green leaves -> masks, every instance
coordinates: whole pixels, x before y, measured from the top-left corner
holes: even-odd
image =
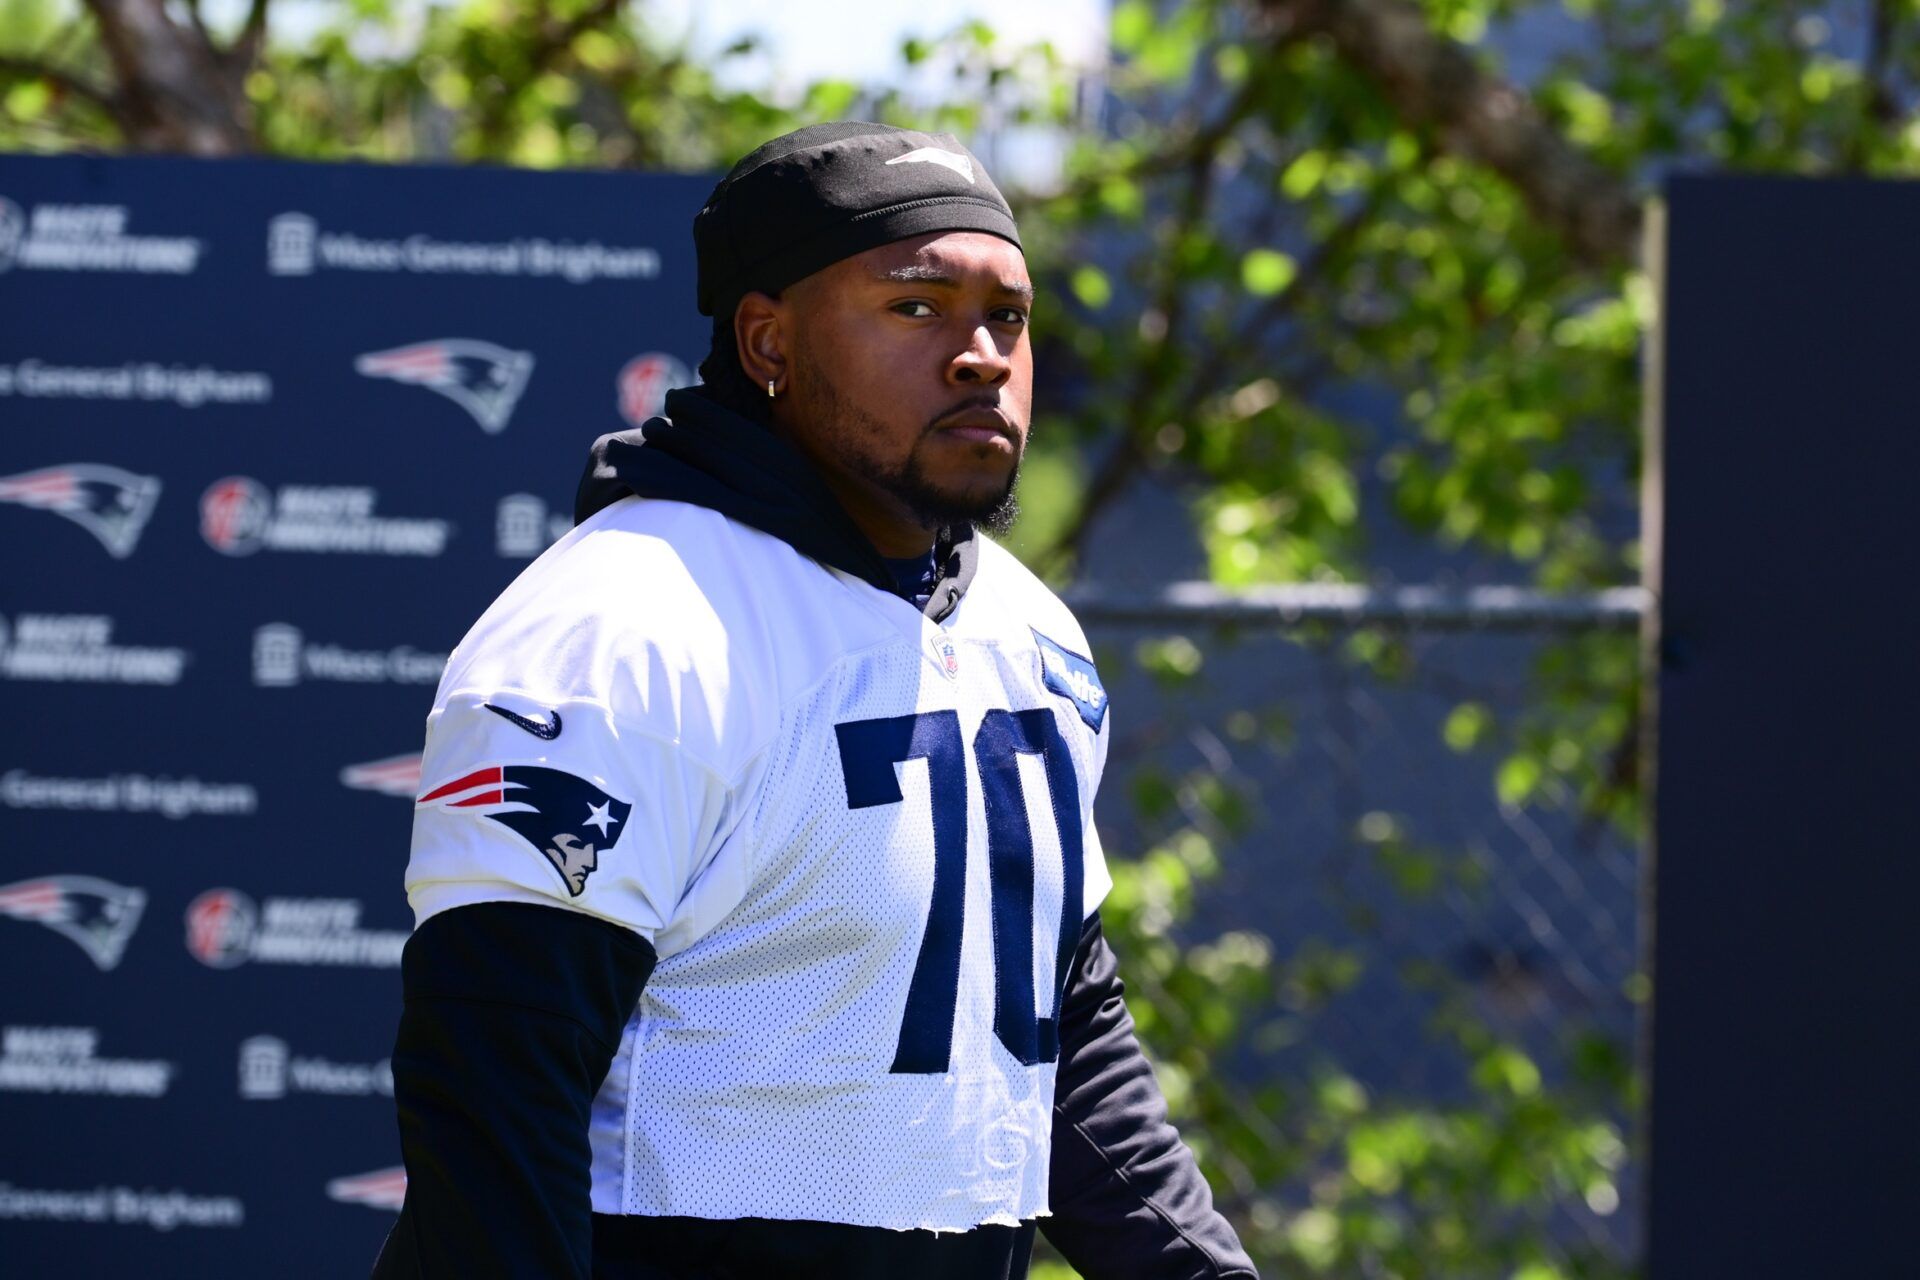
[[[1496,1045],[1483,1054],[1473,1068],[1472,1079],[1480,1089],[1490,1092],[1504,1093],[1520,1098],[1532,1098],[1540,1092],[1542,1081],[1539,1068],[1525,1053],[1510,1045]]]
[[[1447,745],[1456,752],[1464,753],[1472,750],[1486,739],[1492,727],[1492,716],[1482,703],[1468,702],[1457,705],[1449,715],[1442,730],[1442,736]]]
[[[1074,295],[1087,307],[1096,310],[1106,307],[1112,297],[1112,286],[1106,274],[1097,267],[1090,264],[1082,264],[1074,269],[1070,277],[1070,286]]]
[[[1241,260],[1240,273],[1242,285],[1248,293],[1256,297],[1270,297],[1287,288],[1297,277],[1298,269],[1294,259],[1285,253],[1265,248],[1257,248],[1247,252]]]
[[[1135,656],[1139,665],[1163,684],[1176,685],[1190,681],[1200,673],[1203,662],[1203,654],[1190,638],[1183,635],[1174,635],[1141,641],[1136,649]]]
[[[1157,7],[1146,0],[1123,0],[1112,8],[1110,40],[1115,51],[1125,58],[1143,82],[1172,84],[1186,80],[1212,31],[1208,6],[1196,3]]]

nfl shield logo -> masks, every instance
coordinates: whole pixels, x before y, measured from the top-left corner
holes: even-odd
[[[959,665],[956,647],[950,637],[940,634],[930,638],[929,645],[934,661],[948,679],[957,679]]]

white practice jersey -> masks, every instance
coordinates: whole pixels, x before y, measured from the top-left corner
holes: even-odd
[[[805,557],[784,542],[696,505],[628,497],[587,520],[532,564],[485,613],[451,657],[430,717],[407,883],[417,922],[461,905],[508,900],[564,907],[618,923],[649,939],[659,958],[592,1109],[593,1209],[605,1213],[819,1220],[885,1228],[956,1230],[1045,1214],[1060,991],[1083,924],[1110,887],[1091,813],[1108,743],[1106,700],[1084,636],[1065,606],[1008,553],[981,537],[977,573],[956,611],[936,625],[907,602]]]

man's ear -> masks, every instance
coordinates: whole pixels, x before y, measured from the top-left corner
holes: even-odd
[[[734,314],[734,334],[743,369],[756,386],[764,388],[771,379],[776,392],[786,390],[789,365],[789,304],[762,292],[749,292],[740,301]]]

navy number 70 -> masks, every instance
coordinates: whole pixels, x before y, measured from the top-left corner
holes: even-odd
[[[996,1003],[994,1025],[997,1038],[1017,1061],[1030,1065],[1058,1058],[1058,1022],[1064,986],[1079,936],[1083,906],[1083,845],[1078,790],[1071,757],[1051,709],[988,711],[971,745],[983,787],[988,833]],[[892,1073],[944,1073],[949,1068],[963,934],[968,813],[966,768],[957,712],[949,710],[844,723],[836,727],[850,809],[859,809],[903,802],[895,765],[917,757],[928,761],[935,856],[934,882],[925,933],[910,984]],[[1022,753],[1042,756],[1063,858],[1063,888],[1051,1006],[1045,1018],[1036,1013],[1033,946],[1034,882],[1033,840],[1017,759]]]

